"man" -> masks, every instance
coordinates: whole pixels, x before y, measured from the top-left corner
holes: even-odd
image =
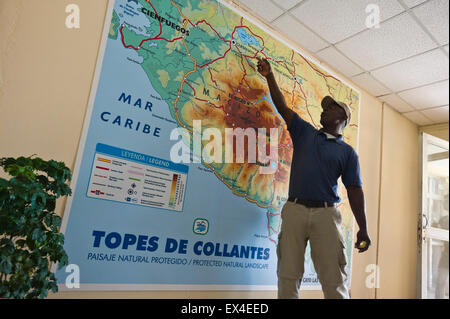
[[[367,228],[364,196],[362,188],[358,156],[351,146],[343,142],[341,133],[351,118],[351,110],[347,105],[327,96],[321,102],[323,110],[320,122],[323,127],[320,131],[302,119],[288,107],[276,81],[269,62],[265,59],[258,58],[258,71],[267,80],[273,102],[287,125],[294,146],[290,177],[289,198],[281,212],[282,224],[277,248],[278,264],[277,270],[278,280],[278,299],[297,298],[304,270],[304,258],[305,250],[308,240],[311,247],[311,255],[325,298],[345,299],[350,298],[346,284],[347,276],[345,271],[346,261],[344,240],[341,231],[342,216],[336,206],[340,199],[337,193],[337,181],[340,176],[346,188],[351,208],[359,228],[355,247],[361,252],[367,251],[371,243]]]

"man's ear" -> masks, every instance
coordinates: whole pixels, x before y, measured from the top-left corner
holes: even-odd
[[[345,123],[344,128],[350,123],[348,123],[349,121],[347,115],[344,120]]]

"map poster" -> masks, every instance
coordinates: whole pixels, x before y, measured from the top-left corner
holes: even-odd
[[[352,121],[344,131],[344,141],[358,149],[359,93],[302,53],[290,47],[222,2],[215,0],[110,0],[95,75],[71,185],[73,194],[67,201],[62,227],[69,264],[78,266],[81,289],[97,290],[226,289],[254,289],[275,290],[277,286],[277,261],[276,248],[281,225],[281,210],[287,199],[292,145],[286,125],[274,106],[265,79],[256,72],[256,57],[266,57],[271,64],[280,87],[290,107],[313,126],[319,129],[320,102],[325,95],[330,95],[349,104],[353,111]],[[342,201],[338,204],[343,216],[342,234],[347,246],[347,273],[351,274],[353,219],[342,183],[339,189]],[[302,289],[321,289],[307,247]],[[58,282],[63,290],[71,268],[67,266],[56,271]]]

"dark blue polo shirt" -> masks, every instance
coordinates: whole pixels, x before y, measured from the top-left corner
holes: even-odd
[[[337,181],[342,175],[342,181],[345,186],[362,186],[358,156],[352,147],[343,141],[341,136],[329,139],[322,130],[318,130],[295,114],[294,115],[288,129],[290,133],[294,148],[290,175],[289,196],[305,200],[323,201],[336,203],[340,201],[337,191]]]

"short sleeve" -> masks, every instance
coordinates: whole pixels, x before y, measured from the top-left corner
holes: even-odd
[[[288,127],[288,130],[290,134],[293,141],[297,139],[309,129],[313,127],[307,122],[300,118],[300,117],[295,111],[290,124]]]
[[[362,182],[361,175],[360,171],[359,158],[356,152],[355,152],[352,147],[349,155],[342,174],[342,181],[345,186],[346,187],[353,186],[362,187]]]

